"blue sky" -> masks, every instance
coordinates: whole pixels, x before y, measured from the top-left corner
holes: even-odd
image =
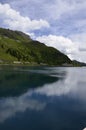
[[[86,57],[86,12],[86,0],[40,0],[0,0],[0,27],[10,28],[10,29],[23,31],[24,32],[30,35],[31,35],[32,38],[40,41],[45,43],[46,45],[55,47],[56,48],[68,55],[71,59],[75,59],[81,61],[86,61],[85,57]]]

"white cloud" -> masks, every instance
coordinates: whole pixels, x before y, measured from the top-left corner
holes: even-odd
[[[39,19],[41,20],[32,20],[28,17],[25,17],[21,16],[21,14],[17,11],[11,8],[9,4],[0,4],[0,18],[4,26],[5,26],[12,29],[16,30],[20,30],[24,32],[30,31],[42,28],[43,27],[49,27],[49,23],[45,20]]]
[[[70,40],[71,38],[73,42],[76,43],[77,43],[78,49],[78,54],[76,58],[78,59],[79,56],[81,60],[81,61],[86,62],[86,33],[81,33],[79,34],[75,34],[70,36]]]
[[[86,44],[86,33],[80,33],[78,34],[70,35],[70,37],[72,40],[73,41],[77,42],[81,45],[80,46],[84,46],[85,48]],[[83,44],[81,44],[81,43],[82,43]]]
[[[83,62],[86,62],[86,57],[85,59],[86,55],[86,50],[85,52],[86,45],[84,41],[86,41],[85,38],[85,37],[86,35],[82,35],[83,40],[82,38],[80,41],[78,40],[81,38],[80,36],[79,38],[80,35],[79,36],[77,35],[74,39],[74,37],[75,36],[71,36],[71,38],[69,38],[61,36],[51,35],[47,35],[49,36],[41,36],[36,38],[36,40],[40,41],[40,42],[44,43],[48,46],[51,46],[57,49],[66,54],[69,58]],[[78,37],[79,39],[77,40],[75,40],[75,38],[77,39]]]
[[[84,0],[52,0],[40,0],[42,1],[36,0],[22,0],[22,2],[18,0],[11,0],[13,1],[8,0],[12,7],[20,11],[22,15],[27,16],[28,16],[33,19],[41,19],[39,18],[45,19],[52,25],[48,31],[48,35],[49,34],[49,30],[52,34],[59,35],[67,35],[65,36],[72,34],[84,31],[85,33],[86,31],[86,13],[85,15],[86,9],[86,1]],[[46,34],[46,31],[45,32]]]
[[[49,20],[54,20],[60,18],[62,14],[63,15],[65,13],[69,13],[73,14],[80,10],[81,9],[86,8],[86,2],[85,0],[81,1],[83,0],[71,0],[73,1],[67,0],[50,0],[52,1],[48,0],[47,1],[45,0],[40,0],[42,1],[36,0],[22,0],[22,2],[17,0],[14,0],[10,1],[10,4],[14,7],[20,10],[23,10],[22,12],[22,14],[24,10],[24,13],[25,14],[29,14],[30,17],[32,14],[32,18],[34,15],[34,17],[38,17],[38,19],[41,15],[44,19],[45,18]],[[29,10],[30,12],[27,11]],[[21,7],[23,8],[20,8]]]
[[[85,41],[86,33],[86,19],[85,15],[86,9],[86,1],[84,0],[71,0],[73,1],[67,0],[55,0],[51,1],[47,0],[48,1],[43,0],[39,1],[33,0],[22,0],[22,2],[17,0],[13,0],[13,1],[8,0],[6,1],[10,4],[0,4],[0,26],[10,28],[14,30],[19,30],[29,34],[33,38],[45,43],[47,45],[52,46],[58,49],[69,56],[71,59],[75,59],[77,60],[86,62],[86,39]],[[49,28],[48,32],[45,30],[40,32],[40,29],[38,34],[42,34],[41,35],[45,33],[45,36],[40,37],[36,38],[34,30],[43,28],[44,27]],[[48,35],[50,30],[50,34],[55,34],[46,36],[47,33]],[[52,26],[51,27],[47,21],[49,21],[50,22]],[[63,35],[64,35],[70,38],[67,38],[61,35]],[[57,36],[57,34],[58,34],[62,36]],[[71,35],[74,34],[73,36],[68,36]],[[79,34],[79,33],[83,33],[84,34]],[[77,32],[77,36],[76,34]]]
[[[71,59],[76,58],[73,56],[77,53],[78,53],[77,45],[76,44],[72,42],[73,41],[68,38],[63,37],[63,36],[49,35],[47,36],[37,37],[36,40],[37,40],[44,43],[48,46],[50,46],[54,47],[64,53],[68,55]]]

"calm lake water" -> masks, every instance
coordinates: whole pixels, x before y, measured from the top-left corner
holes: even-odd
[[[52,67],[8,67],[4,66],[4,67],[0,66],[0,130],[83,130],[86,126],[86,68],[82,67],[82,68]]]

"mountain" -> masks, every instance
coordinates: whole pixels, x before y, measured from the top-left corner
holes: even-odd
[[[0,63],[21,63],[25,64],[23,63],[33,64],[37,64],[46,65],[44,64],[51,65],[61,65],[66,63],[67,64],[71,64],[71,60],[64,54],[62,53],[58,50],[52,47],[49,47],[44,44],[37,41],[32,40],[29,36],[22,32],[18,31],[14,31],[7,29],[0,28]]]
[[[86,63],[80,62],[76,60],[73,60],[72,62],[73,66],[86,66]]]

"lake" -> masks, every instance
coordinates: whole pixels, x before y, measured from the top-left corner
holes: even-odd
[[[4,66],[0,66],[0,130],[83,130],[86,126],[86,68],[84,67],[76,67],[78,68],[72,67],[30,67]]]

